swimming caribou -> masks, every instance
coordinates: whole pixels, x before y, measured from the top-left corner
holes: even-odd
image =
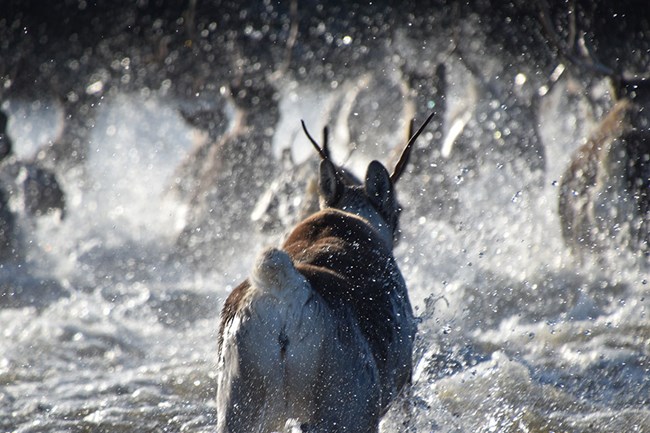
[[[259,255],[249,277],[230,293],[222,310],[218,335],[217,428],[218,433],[283,432],[288,422],[299,425],[303,432],[337,432],[364,433],[377,432],[380,418],[411,379],[413,343],[416,325],[405,282],[393,254],[393,245],[399,233],[398,224],[401,208],[396,198],[395,185],[404,170],[413,144],[432,118],[432,113],[407,143],[392,174],[379,162],[371,161],[363,184],[349,180],[303,128],[321,156],[319,171],[319,194],[321,210],[299,222],[279,248],[268,248]]]

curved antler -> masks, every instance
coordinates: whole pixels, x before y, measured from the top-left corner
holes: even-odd
[[[435,112],[434,110],[427,118],[417,131],[412,135],[403,150],[393,172],[390,177],[391,181],[395,184],[403,172],[408,162],[413,145],[419,136],[434,117]],[[408,132],[412,132],[412,122]]]
[[[323,160],[329,160],[328,141],[328,129],[326,125],[323,130],[323,134],[324,144],[322,148],[319,145],[315,140],[310,134],[305,124],[304,120],[301,119],[302,128],[305,133],[307,137],[314,147],[319,155]]]

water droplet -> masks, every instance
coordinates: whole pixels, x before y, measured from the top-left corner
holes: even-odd
[[[102,91],[103,89],[103,85],[102,81],[95,81],[95,82],[87,86],[86,91],[87,94],[91,95],[96,94]]]
[[[518,73],[515,77],[515,83],[517,86],[521,86],[526,83],[527,79],[527,77],[522,73]]]

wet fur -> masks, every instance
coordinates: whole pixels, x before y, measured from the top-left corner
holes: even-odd
[[[282,430],[287,418],[298,418],[305,432],[378,432],[379,419],[410,379],[412,369],[411,361],[415,324],[405,284],[392,253],[393,229],[378,215],[398,212],[397,201],[369,198],[360,187],[342,187],[334,182],[328,186],[321,183],[325,199],[337,208],[325,208],[298,224],[279,249],[269,249],[262,254],[249,278],[232,291],[222,311],[219,335],[218,428],[219,433],[268,432]],[[371,215],[368,219],[341,209],[348,209]],[[371,173],[377,166],[369,169],[366,185],[370,185]],[[389,202],[391,209],[377,208]]]

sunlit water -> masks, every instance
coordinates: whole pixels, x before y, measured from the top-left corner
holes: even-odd
[[[23,258],[2,265],[0,276],[0,431],[211,432],[216,426],[215,395],[216,336],[220,306],[234,284],[245,275],[255,252],[248,251],[213,272],[198,272],[169,257],[185,211],[167,192],[174,170],[192,146],[191,132],[169,101],[152,97],[121,96],[104,102],[94,130],[86,174],[71,173],[63,181],[71,203],[67,218],[60,222],[54,215],[21,223]],[[402,226],[405,234],[396,251],[420,320],[413,386],[385,417],[381,430],[387,432],[650,432],[650,332],[648,275],[623,252],[612,252],[605,262],[577,264],[562,244],[557,213],[557,166],[523,176],[515,168],[487,162],[476,177],[459,178],[457,221],[409,213],[409,202],[418,196],[407,184],[400,184],[405,211]],[[9,109],[18,154],[28,158],[38,142],[46,141],[56,130],[56,107],[32,107],[14,100]],[[573,129],[558,91],[541,120],[548,161],[566,161],[582,131]],[[297,118],[291,110],[328,98],[314,93],[307,102],[280,105],[286,118]]]

